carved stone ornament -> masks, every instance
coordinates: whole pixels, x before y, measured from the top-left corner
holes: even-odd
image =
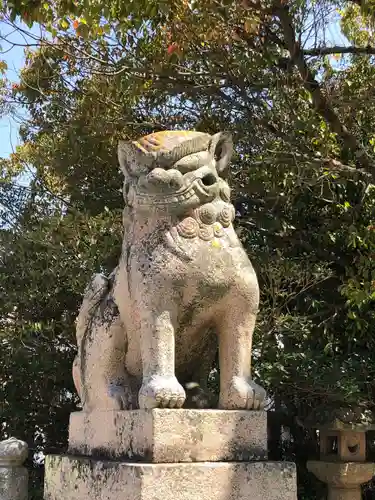
[[[253,382],[251,376],[251,346],[259,299],[257,277],[232,225],[235,213],[226,179],[232,152],[232,139],[228,133],[209,134],[191,131],[167,131],[152,134],[133,142],[120,142],[118,150],[119,162],[124,175],[124,235],[122,253],[118,266],[109,277],[96,274],[86,290],[77,321],[78,354],[73,364],[73,376],[84,410],[116,410],[159,407],[177,408],[190,406],[185,391],[193,381],[205,390],[209,373],[219,349],[220,379],[220,392],[218,404],[207,397],[207,406],[225,409],[260,409],[264,407],[265,390]]]
[[[25,461],[28,455],[28,445],[24,442],[18,439],[12,437],[8,439],[0,442],[0,467],[21,466]]]

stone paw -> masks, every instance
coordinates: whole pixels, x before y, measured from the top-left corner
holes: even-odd
[[[262,410],[264,407],[266,396],[266,392],[263,388],[252,381],[245,378],[238,377],[234,377],[228,387],[221,389],[219,401],[219,407],[222,409],[233,409]]]
[[[142,387],[139,392],[139,405],[140,409],[165,408],[181,408],[185,402],[186,396],[184,389],[179,383],[176,377],[155,376],[143,381]]]

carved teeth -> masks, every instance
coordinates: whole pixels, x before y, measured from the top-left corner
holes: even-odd
[[[145,205],[145,206],[149,205],[164,206],[170,204],[179,203],[187,200],[193,197],[195,193],[190,189],[187,191],[179,194],[179,193],[172,195],[167,196],[160,194],[161,195],[150,194],[148,195],[144,193],[136,193],[136,197],[138,205]]]

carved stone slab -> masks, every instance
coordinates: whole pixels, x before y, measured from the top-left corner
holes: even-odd
[[[94,412],[77,412],[70,415],[69,453],[73,454],[93,456],[101,458],[110,458],[159,463],[217,461],[239,461],[262,460],[267,459],[267,417],[266,412],[211,410],[179,410],[156,409],[150,410]]]
[[[46,457],[45,488],[45,500],[176,500],[297,500],[295,465],[287,462],[277,463],[273,462],[191,463],[161,464],[147,464],[114,462],[55,455]]]

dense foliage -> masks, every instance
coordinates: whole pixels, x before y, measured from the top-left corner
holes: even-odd
[[[305,460],[317,454],[317,435],[310,427],[335,415],[350,421],[373,419],[375,396],[375,360],[374,356],[375,302],[375,95],[373,86],[375,42],[372,38],[372,2],[284,1],[147,1],[11,1],[2,3],[4,22],[17,25],[19,17],[31,26],[33,21],[43,24],[45,36],[35,37],[36,47],[29,48],[19,80],[3,90],[3,106],[21,106],[29,114],[20,128],[22,143],[9,158],[2,160],[0,174],[0,311],[1,333],[0,398],[3,434],[24,437],[35,452],[63,449],[66,444],[68,416],[76,404],[70,368],[74,352],[74,321],[84,287],[93,271],[110,272],[118,257],[121,243],[121,177],[117,167],[116,144],[119,137],[134,137],[156,130],[188,127],[211,132],[229,128],[234,136],[236,151],[232,172],[233,197],[238,214],[237,229],[258,273],[262,292],[262,307],[257,327],[254,351],[255,374],[270,393],[270,456],[275,459],[292,459],[299,465],[300,499],[319,499],[321,486],[305,471]],[[333,47],[326,40],[331,26],[347,37],[347,43]],[[36,487],[33,498],[39,498],[40,471],[34,460]]]

